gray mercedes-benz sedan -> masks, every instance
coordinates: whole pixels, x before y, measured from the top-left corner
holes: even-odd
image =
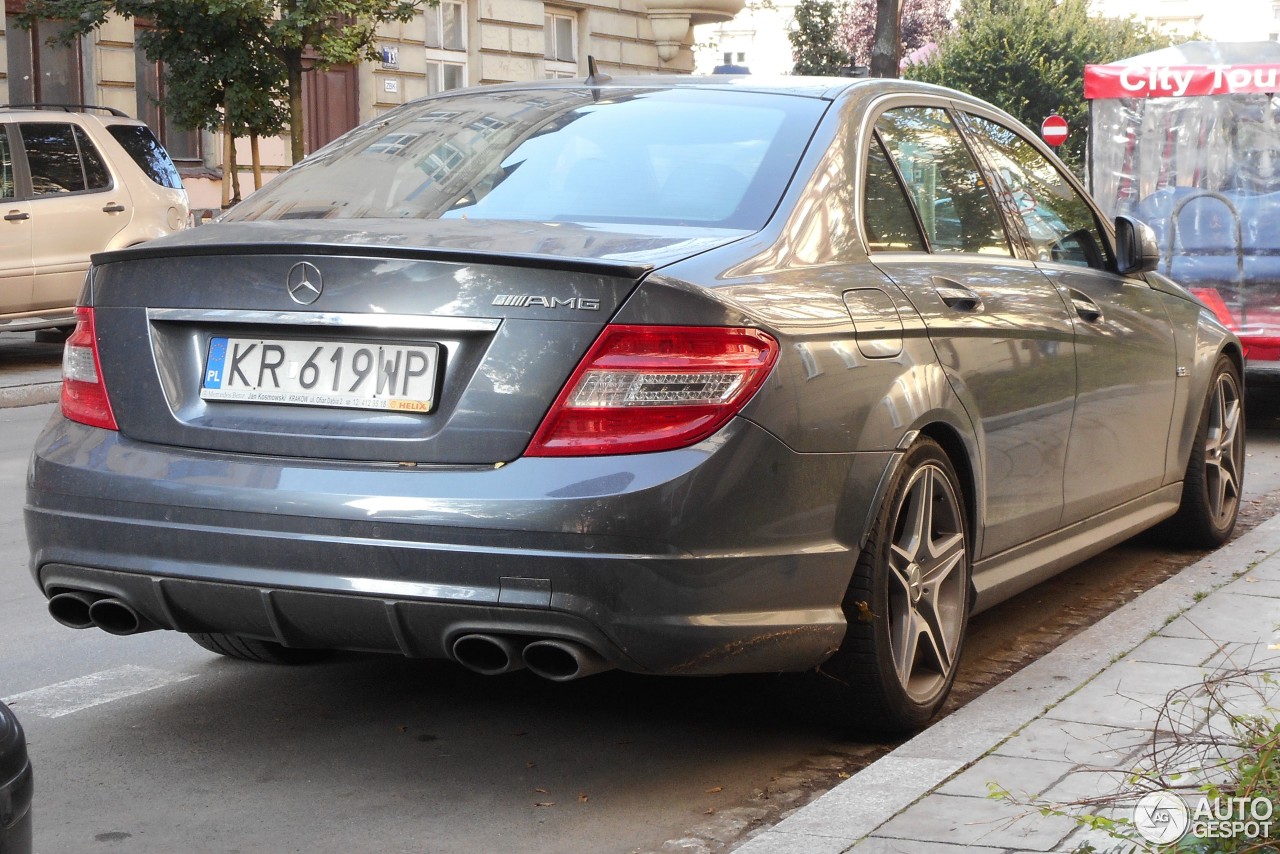
[[[451,659],[486,675],[521,668],[561,681],[609,668],[655,674],[794,673],[805,703],[865,728],[900,730],[924,725],[950,690],[969,615],[1161,521],[1180,542],[1211,547],[1229,537],[1239,506],[1244,449],[1241,345],[1198,300],[1158,273],[1151,230],[1125,217],[1110,223],[1043,144],[1008,115],[957,92],[897,80],[593,78],[463,90],[412,102],[345,134],[206,227],[94,258],[65,356],[63,402],[33,452],[26,511],[32,571],[58,622],[122,635],[164,627],[232,658],[288,663],[330,648]]]

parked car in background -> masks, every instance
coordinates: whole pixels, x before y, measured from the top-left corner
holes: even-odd
[[[9,105],[0,110],[0,332],[74,326],[74,308],[92,252],[125,247],[186,228],[189,203],[177,170],[165,150],[145,124],[117,110],[84,105]]]
[[[29,854],[32,850],[32,816],[33,776],[28,756],[24,732],[13,713],[4,703],[0,701],[0,854]]]
[[[158,627],[188,633],[203,647],[234,658],[284,663],[330,648],[449,658],[485,675],[525,668],[557,681],[611,668],[654,674],[795,673],[802,704],[862,727],[900,731],[927,723],[951,689],[969,615],[1163,520],[1172,537],[1201,547],[1223,543],[1237,520],[1244,461],[1241,343],[1197,300],[1154,270],[1158,259],[1151,231],[1128,217],[1109,223],[1045,146],[1007,114],[959,92],[896,80],[602,77],[455,91],[410,103],[334,141],[205,228],[96,257],[66,355],[62,407],[35,447],[25,513],[33,574],[58,622],[125,635]]]

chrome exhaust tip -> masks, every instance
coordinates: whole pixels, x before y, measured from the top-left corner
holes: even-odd
[[[525,664],[534,674],[555,682],[567,682],[613,668],[603,657],[581,644],[571,641],[548,639],[533,642],[524,647],[522,655]]]
[[[86,629],[95,626],[90,614],[91,606],[103,596],[96,594],[81,591],[65,591],[50,598],[47,605],[50,616],[61,625],[76,629]]]
[[[88,615],[94,625],[111,634],[125,636],[157,629],[158,627],[123,601],[112,598],[99,598],[88,607]]]
[[[522,669],[525,665],[515,642],[499,635],[479,634],[466,634],[456,639],[452,644],[451,651],[453,658],[461,664],[474,672],[488,676],[500,675]]]

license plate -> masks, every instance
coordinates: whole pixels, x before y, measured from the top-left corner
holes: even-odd
[[[429,412],[433,405],[439,350],[439,344],[404,345],[343,341],[331,342],[227,337],[211,338],[200,395],[203,399],[245,401],[294,405]]]

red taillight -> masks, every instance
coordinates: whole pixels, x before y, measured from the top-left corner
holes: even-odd
[[[118,430],[102,376],[96,340],[93,309],[81,306],[76,309],[77,323],[74,331],[65,344],[63,359],[63,381],[61,395],[61,408],[64,416],[71,420],[111,430]]]
[[[541,425],[526,453],[530,456],[572,456],[648,452],[684,447],[710,436],[738,412],[762,384],[778,355],[778,343],[760,330],[744,328],[648,326],[607,326],[571,377]]]

